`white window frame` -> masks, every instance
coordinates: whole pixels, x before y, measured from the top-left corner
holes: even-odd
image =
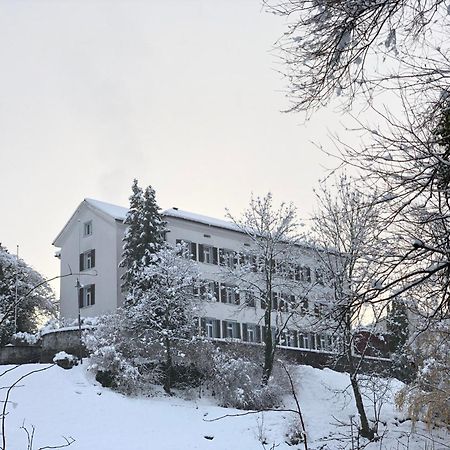
[[[247,324],[247,341],[250,342],[256,342],[256,326]]]
[[[83,227],[83,236],[86,237],[92,235],[93,230],[92,221],[93,220],[88,220],[90,221],[84,222]]]
[[[204,244],[203,247],[203,262],[207,264],[213,264],[213,247],[210,245]]]
[[[206,337],[209,338],[214,338],[214,324],[213,319],[206,319],[206,325],[205,323],[206,329]]]

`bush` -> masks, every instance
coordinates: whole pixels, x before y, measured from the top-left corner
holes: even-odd
[[[262,368],[257,362],[224,352],[217,351],[213,358],[214,364],[214,376],[211,382],[211,386],[221,405],[225,407],[233,407],[238,409],[255,410],[263,410],[273,408],[281,404],[281,389],[279,384],[273,377],[267,386],[261,386]]]

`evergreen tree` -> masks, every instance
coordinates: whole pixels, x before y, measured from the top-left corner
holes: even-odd
[[[53,292],[42,276],[25,263],[22,259],[18,259],[15,255],[11,255],[6,248],[0,245],[0,345],[4,345],[8,343],[11,337],[14,332],[36,332],[41,318],[43,317],[55,315],[56,311]],[[16,285],[17,287],[17,302],[16,299]]]
[[[145,267],[152,263],[152,257],[162,246],[164,239],[165,224],[160,213],[160,209],[157,204],[155,198],[155,191],[150,185],[144,191],[138,185],[136,178],[133,182],[132,191],[130,198],[130,207],[125,222],[128,227],[123,240],[124,244],[120,267],[125,268],[125,272],[122,276],[123,283],[122,290],[131,294],[138,286],[141,282],[138,275],[143,267]],[[151,287],[147,280],[147,288]]]
[[[388,346],[390,354],[400,354],[402,351],[407,341],[409,334],[409,322],[407,308],[405,302],[400,298],[396,298],[392,301],[387,317]]]
[[[151,284],[152,289],[138,288],[134,293],[134,304],[128,308],[129,322],[132,328],[142,333],[148,332],[152,337],[150,341],[156,342],[163,348],[165,357],[165,373],[163,386],[166,392],[170,393],[173,381],[174,356],[182,356],[177,350],[177,343],[180,339],[185,340],[190,338],[195,330],[195,314],[198,308],[194,293],[194,286],[199,286],[199,273],[196,265],[188,256],[187,249],[165,245],[160,247],[159,251],[153,255],[152,263],[142,268],[141,273],[141,286]]]

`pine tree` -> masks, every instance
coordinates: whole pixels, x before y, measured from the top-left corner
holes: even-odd
[[[402,351],[407,341],[409,334],[409,322],[407,308],[405,302],[399,298],[395,298],[392,302],[387,317],[387,327],[389,348],[390,354],[400,354]]]
[[[123,240],[124,244],[120,267],[125,268],[125,272],[122,277],[123,282],[122,286],[122,290],[130,295],[138,287],[142,288],[144,286],[139,286],[139,274],[142,268],[147,266],[152,263],[152,257],[162,246],[164,239],[165,224],[160,213],[160,209],[156,202],[154,189],[149,185],[144,191],[138,185],[136,178],[133,182],[132,191],[130,198],[130,207],[125,222],[128,227]],[[151,286],[147,284],[147,289]]]
[[[134,304],[128,308],[128,320],[132,328],[139,330],[141,334],[148,332],[152,336],[151,341],[156,342],[164,349],[165,363],[164,389],[169,394],[173,383],[174,357],[183,355],[177,349],[177,341],[189,339],[193,333],[196,321],[194,319],[198,307],[195,299],[193,286],[199,285],[199,274],[196,264],[189,258],[183,256],[183,250],[179,247],[172,247],[167,244],[160,247],[159,251],[153,255],[152,263],[142,268],[141,275],[142,285],[146,285],[145,280],[150,281],[153,289],[136,289],[134,296]]]

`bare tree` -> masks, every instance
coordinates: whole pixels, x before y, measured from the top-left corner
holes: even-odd
[[[273,204],[272,196],[269,192],[265,197],[252,197],[249,205],[240,219],[228,212],[228,217],[236,224],[237,228],[247,236],[249,245],[243,248],[242,253],[238,255],[239,260],[237,266],[227,275],[232,276],[242,290],[252,293],[253,301],[259,301],[264,311],[263,323],[264,361],[262,384],[267,384],[272,372],[277,344],[291,317],[297,312],[299,296],[292,295],[296,289],[303,289],[297,280],[301,276],[299,262],[303,242],[298,230],[299,226],[296,216],[296,208],[291,204],[282,204],[276,209]]]
[[[371,101],[376,93],[390,89],[398,90],[399,84],[422,96],[423,101],[424,91],[430,92],[447,84],[450,76],[450,66],[448,56],[448,40],[446,34],[448,6],[444,0],[387,0],[375,1],[341,0],[320,1],[310,0],[262,0],[271,12],[287,18],[288,28],[278,45],[284,64],[284,71],[289,83],[288,97],[292,102],[291,111],[311,110],[323,106],[335,96],[341,96],[349,105],[357,97]]]
[[[375,203],[376,195],[369,195],[359,192],[353,180],[342,174],[337,180],[334,192],[324,184],[317,195],[320,207],[313,220],[313,235],[318,245],[317,256],[321,261],[326,275],[334,289],[335,302],[329,314],[332,316],[336,334],[339,339],[339,353],[348,368],[351,384],[360,420],[360,432],[362,436],[372,440],[374,436],[374,430],[369,424],[361,393],[359,377],[366,350],[364,349],[357,359],[354,353],[354,329],[360,322],[365,311],[364,305],[366,292],[371,289],[381,265],[385,242],[382,237],[379,221],[379,206]]]

